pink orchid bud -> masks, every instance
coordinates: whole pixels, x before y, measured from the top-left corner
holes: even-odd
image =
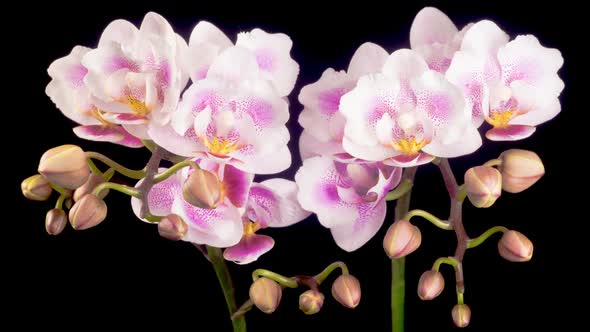
[[[475,207],[482,208],[486,208],[492,206],[497,199],[501,195],[502,185],[502,175],[496,168],[488,166],[477,166],[469,169],[464,176],[464,180],[467,192],[467,195],[470,201]]]
[[[37,174],[29,177],[21,182],[21,189],[24,196],[29,200],[44,201],[48,199],[52,193],[52,189],[50,185],[48,180],[41,175]]]
[[[312,315],[318,313],[321,309],[323,305],[325,297],[322,293],[316,290],[308,290],[300,295],[299,300],[299,309],[307,315]]]
[[[341,304],[346,307],[351,309],[355,308],[359,304],[361,297],[361,289],[359,280],[355,277],[349,274],[344,275],[340,275],[334,282],[332,286],[332,296]]]
[[[75,230],[84,230],[95,226],[101,223],[106,218],[107,212],[107,205],[103,200],[92,194],[87,194],[74,204],[69,212],[70,223]]]
[[[181,239],[185,236],[188,231],[188,226],[181,217],[175,214],[170,214],[162,219],[158,224],[158,231],[161,237],[174,241],[177,241]]]
[[[469,324],[471,316],[471,312],[470,307],[465,304],[458,304],[453,307],[452,311],[452,315],[453,321],[456,326],[461,328],[465,327]]]
[[[431,300],[435,298],[440,295],[444,288],[445,283],[444,279],[442,275],[439,271],[429,270],[423,273],[419,280],[418,289],[418,296],[423,300]]]
[[[61,187],[73,190],[83,185],[86,181],[90,173],[85,153],[80,147],[73,145],[63,145],[51,149],[45,152],[42,156],[39,164],[38,171],[51,182]]]
[[[46,215],[45,224],[46,230],[48,234],[53,235],[59,235],[64,229],[68,221],[66,214],[63,209],[54,208],[48,211]]]
[[[91,193],[98,185],[105,182],[103,178],[97,174],[91,173],[88,178],[86,182],[75,190],[73,196],[74,201],[78,201],[84,196]],[[109,190],[103,190],[98,197],[102,200],[108,194]]]
[[[282,294],[282,289],[280,285],[273,280],[268,278],[263,277],[256,280],[251,286],[249,292],[250,298],[256,307],[263,312],[267,314],[273,313],[279,305],[281,300]]]
[[[500,158],[502,162],[499,168],[502,174],[502,186],[505,191],[512,193],[518,193],[523,191],[531,186],[539,180],[545,174],[544,166],[541,160],[537,154],[531,151],[516,149],[511,149],[502,153],[499,158]]]
[[[418,227],[405,220],[401,219],[393,223],[389,228],[383,242],[383,246],[387,255],[392,259],[404,257],[415,251],[421,245],[421,233]]]
[[[524,262],[529,261],[532,257],[534,248],[532,242],[524,235],[517,231],[511,230],[504,233],[502,237],[498,243],[498,250],[500,255],[507,260],[513,262]]]
[[[183,186],[183,198],[189,203],[200,208],[207,209],[214,209],[222,202],[224,197],[221,183],[216,175],[208,171],[201,169],[195,169],[189,176]]]

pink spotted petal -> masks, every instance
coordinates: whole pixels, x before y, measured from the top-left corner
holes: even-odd
[[[150,213],[154,215],[165,216],[171,213],[174,200],[181,194],[182,179],[178,173],[163,181],[154,185],[149,192],[147,199]],[[140,213],[143,203],[142,201],[132,196],[131,200],[132,210],[137,217],[142,220],[149,223],[146,219],[140,218]],[[164,172],[167,168],[159,168],[158,173]],[[138,181],[135,187],[139,187],[144,180]]]
[[[75,134],[81,138],[96,141],[109,142],[133,148],[139,148],[144,146],[141,140],[130,134],[124,129],[120,127],[114,126],[90,125],[88,126],[80,126],[73,128]]]
[[[520,125],[510,125],[505,128],[492,128],[486,132],[486,137],[493,141],[514,141],[526,138],[530,136],[535,132],[536,128],[532,126]]]
[[[172,208],[172,212],[180,216],[189,225],[189,231],[183,240],[190,242],[209,245],[220,248],[230,247],[238,243],[243,235],[243,227],[240,212],[227,200],[215,209],[201,209],[190,204],[185,201],[179,196],[175,201]]]
[[[226,191],[226,195],[235,207],[241,208],[245,206],[254,176],[254,174],[244,172],[231,165],[224,165],[222,182]]]
[[[425,7],[416,15],[412,24],[410,31],[410,44],[413,49],[421,45],[438,43],[443,44],[450,43],[454,37],[458,33],[458,29],[448,16],[441,11],[433,7]]]
[[[223,254],[225,259],[240,264],[248,264],[257,260],[262,255],[266,253],[272,249],[274,245],[274,241],[270,236],[255,234],[243,236],[239,243],[224,250]]]
[[[368,242],[379,230],[384,222],[386,211],[386,206],[385,201],[381,201],[375,206],[373,208],[371,204],[362,204],[357,206],[352,222],[342,223],[343,224],[331,228],[331,233],[335,241],[339,247],[349,252],[355,251],[356,250]]]
[[[284,227],[292,225],[307,218],[310,214],[310,212],[304,210],[300,205],[298,199],[297,201],[298,188],[295,182],[279,178],[269,179],[259,184],[265,187],[271,191],[278,199],[278,206],[279,214],[276,218],[271,218],[268,223],[268,227]]]

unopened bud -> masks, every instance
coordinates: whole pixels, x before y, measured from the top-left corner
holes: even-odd
[[[422,274],[419,280],[418,289],[418,296],[423,300],[431,300],[435,298],[440,295],[444,288],[445,283],[442,275],[439,271],[429,270]]]
[[[469,324],[471,316],[471,312],[470,307],[465,304],[458,304],[453,307],[452,311],[452,315],[453,321],[456,326],[461,328],[465,327]]]
[[[61,233],[64,229],[68,221],[66,214],[63,209],[54,208],[48,211],[46,215],[45,225],[47,233],[51,235],[57,235]]]
[[[325,297],[321,292],[314,290],[308,290],[301,294],[299,298],[299,309],[307,315],[312,315],[318,313],[321,309],[323,305]]]
[[[340,275],[334,282],[332,286],[332,296],[341,304],[346,307],[351,309],[355,308],[359,304],[361,297],[361,289],[359,280],[355,277],[349,274],[345,275]]]
[[[91,193],[98,185],[105,182],[103,178],[97,174],[91,173],[85,183],[74,191],[73,198],[76,202],[86,195]],[[108,194],[109,190],[102,190],[98,197],[102,199]]]
[[[273,280],[268,278],[263,277],[256,280],[251,286],[249,292],[250,298],[256,307],[263,312],[267,314],[270,314],[274,312],[280,303],[282,295],[282,289],[280,285]]]
[[[162,219],[158,224],[158,231],[160,235],[165,238],[173,241],[177,241],[181,239],[185,236],[188,231],[188,226],[181,217],[175,214],[170,214]]]
[[[73,190],[83,185],[86,181],[90,173],[85,153],[80,147],[73,145],[63,145],[51,149],[45,152],[42,156],[39,165],[38,171],[51,182],[61,187]]]
[[[200,208],[207,209],[215,209],[223,200],[222,185],[217,176],[211,172],[201,169],[195,169],[189,176],[183,186],[183,198],[189,203]]]
[[[502,153],[499,158],[500,158],[502,162],[499,168],[502,174],[502,186],[505,191],[512,193],[518,193],[528,188],[538,181],[545,174],[544,166],[541,160],[537,154],[531,151],[516,149],[511,149]]]
[[[421,245],[421,233],[418,227],[405,220],[401,219],[392,224],[389,228],[386,234],[383,242],[383,246],[387,255],[392,259],[404,257],[413,252]]]
[[[500,255],[507,260],[513,262],[524,262],[529,261],[532,257],[534,248],[532,242],[524,235],[517,231],[511,230],[504,233],[502,237],[498,243],[498,250]]]
[[[477,166],[471,168],[464,174],[464,179],[468,198],[475,207],[482,208],[487,208],[494,204],[494,203],[501,194],[502,186],[502,177],[500,172],[496,168],[488,166]]]
[[[39,201],[44,201],[48,199],[52,193],[52,189],[50,185],[48,180],[41,175],[37,174],[27,178],[21,184],[22,193],[27,199]]]
[[[92,194],[87,194],[74,204],[69,212],[70,223],[75,230],[84,230],[95,226],[102,222],[106,218],[107,212],[107,205],[103,200]]]

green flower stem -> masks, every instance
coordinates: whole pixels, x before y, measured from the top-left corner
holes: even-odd
[[[456,271],[458,268],[460,263],[453,257],[440,257],[435,261],[433,265],[432,270],[437,271],[439,271],[440,267],[442,264],[446,264],[452,266]]]
[[[404,316],[405,294],[405,257],[397,259],[392,259],[391,297],[392,327],[393,332],[404,332]],[[411,192],[411,186],[403,195],[398,198],[395,210],[395,221],[399,220],[408,213],[410,204]],[[415,166],[410,168],[406,168],[402,176],[402,183],[407,182],[413,183],[417,168]]]
[[[108,182],[109,181],[110,181],[115,174],[115,172],[116,172],[114,168],[110,168],[102,174],[103,180]]]
[[[53,183],[49,182],[50,185],[52,189],[59,193],[61,195],[71,195],[71,191],[67,189],[61,187]]]
[[[100,161],[110,167],[114,169],[121,174],[127,177],[134,179],[142,179],[146,174],[146,170],[133,170],[126,167],[97,152],[86,152],[86,157],[90,160],[89,165],[95,174],[97,169],[98,170],[97,174],[102,175],[96,166],[92,163],[91,159],[95,159]]]
[[[488,167],[498,166],[502,164],[502,160],[500,159],[492,159],[483,164],[483,166],[490,166]]]
[[[413,188],[413,181],[412,181],[405,179],[394,189],[387,194],[385,200],[390,201],[398,199],[404,195]]]
[[[188,167],[190,166],[196,169],[197,169],[201,168],[193,161],[189,160],[187,160],[177,163],[169,168],[165,171],[159,174],[155,175],[154,180],[154,184],[164,181],[184,167]]]
[[[328,278],[331,273],[335,270],[339,268],[340,268],[341,271],[343,275],[345,275],[349,274],[349,272],[348,268],[345,263],[341,262],[342,261],[338,261],[333,263],[328,266],[321,272],[312,278],[315,279],[318,285],[319,285]]]
[[[100,170],[92,160],[88,158],[87,161],[89,167],[92,173],[96,174],[102,177],[103,175],[103,174]]]
[[[70,197],[70,195],[68,194],[60,194],[56,202],[55,208],[60,209],[62,209],[63,204],[66,199]]]
[[[508,231],[507,227],[501,226],[496,226],[489,229],[478,237],[471,239],[467,242],[467,248],[473,248],[478,246],[484,242],[491,236],[496,233],[500,232],[504,233]]]
[[[430,213],[423,210],[417,209],[408,212],[403,219],[410,221],[410,219],[416,216],[422,217],[423,218],[429,221],[434,225],[439,228],[445,230],[453,230],[453,227],[447,222],[441,220],[435,216]]]
[[[269,279],[273,280],[279,284],[284,287],[293,288],[297,288],[298,284],[295,278],[291,278],[283,276],[277,273],[264,269],[257,269],[252,273],[252,277],[254,281],[261,277],[269,278]]]
[[[252,300],[250,299],[248,299],[231,317],[232,320],[235,320],[245,316],[246,313],[251,310],[254,304]]]
[[[120,184],[110,182],[106,182],[99,184],[91,193],[97,196],[99,196],[102,191],[105,190],[112,189],[133,197],[139,198],[140,196],[140,192],[136,189],[135,188]]]
[[[207,246],[207,251],[209,259],[212,264],[221,287],[225,298],[230,317],[237,311],[233,285],[230,274],[222,254],[222,249]],[[246,323],[244,315],[231,320],[234,332],[246,332]]]

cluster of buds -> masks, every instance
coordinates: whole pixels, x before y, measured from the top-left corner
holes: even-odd
[[[343,263],[338,262],[331,265],[318,275],[313,277],[309,276],[298,276],[291,278],[286,278],[272,272],[266,273],[267,277],[261,277],[255,280],[249,290],[250,300],[260,311],[269,314],[273,313],[278,307],[281,301],[283,288],[296,288],[300,286],[305,286],[310,288],[299,295],[299,308],[305,315],[312,315],[318,313],[324,305],[325,298],[324,294],[320,292],[319,287],[326,277],[331,273],[335,266],[342,266]],[[355,309],[360,302],[361,296],[361,288],[359,280],[348,272],[344,266],[345,272],[336,278],[332,285],[331,292],[334,299],[346,308]]]
[[[79,147],[75,145],[63,145],[48,150],[42,155],[38,168],[39,173],[24,180],[21,185],[23,195],[30,200],[44,201],[49,199],[54,189],[60,193],[56,207],[48,211],[45,222],[46,230],[50,235],[58,235],[65,229],[68,219],[72,227],[77,230],[83,230],[96,226],[106,218],[107,207],[103,199],[108,191],[101,191],[97,196],[92,193],[97,186],[104,182],[104,178],[91,172],[88,163],[86,153]],[[68,215],[65,211],[64,207],[71,207]]]

